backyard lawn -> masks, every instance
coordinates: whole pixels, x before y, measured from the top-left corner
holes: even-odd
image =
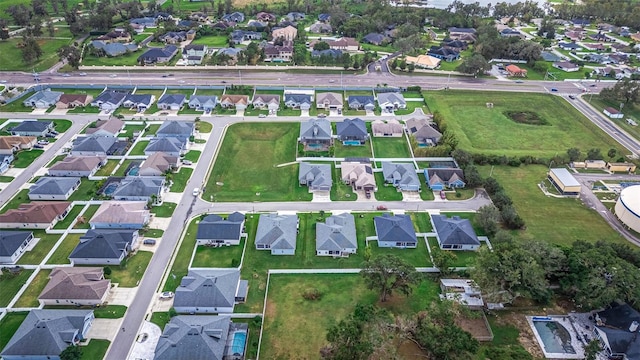
[[[82,178],[81,183],[77,190],[69,197],[68,201],[75,201],[90,200],[96,196],[98,181],[90,180],[86,178]]]
[[[113,171],[117,165],[119,161],[115,159],[111,159],[106,161],[108,162],[101,168],[96,172],[95,176],[108,176],[112,175]]]
[[[140,132],[144,130],[145,126],[146,125],[125,125],[124,130],[126,132],[118,134],[118,138],[119,137],[133,138],[133,134],[136,132]]]
[[[110,341],[106,340],[98,339],[91,339],[86,346],[81,346],[82,355],[79,360],[89,360],[100,359],[104,358],[110,344]]]
[[[68,257],[78,244],[81,234],[68,234],[52,255],[47,262],[47,264],[56,264],[54,265],[63,264],[70,264]]]
[[[18,262],[19,265],[33,265],[40,264],[44,258],[57,242],[60,238],[62,234],[48,234],[43,230],[33,230],[34,238],[39,238],[37,245],[30,251],[24,253]]]
[[[77,205],[72,207],[72,208],[67,215],[63,220],[58,222],[54,227],[54,229],[67,229],[80,213],[84,207],[84,205]]]
[[[29,189],[22,189],[17,193],[7,202],[5,204],[0,212],[0,213],[4,213],[8,210],[12,209],[16,209],[20,207],[21,205],[25,203],[29,203],[30,201],[29,196],[28,198]]]
[[[559,97],[546,94],[458,91],[436,92],[422,92],[431,111],[442,113],[448,128],[454,131],[459,141],[458,148],[471,152],[512,156],[521,156],[526,155],[551,157],[559,153],[564,153],[568,148],[575,147],[583,149],[597,148],[606,149],[620,147],[617,143],[563,99]],[[521,112],[535,118],[535,122],[525,123],[521,120],[512,119],[506,115],[507,111]],[[492,110],[487,108],[486,103],[494,103]]]
[[[79,222],[78,221],[74,227],[76,229],[89,229],[90,227],[90,221],[93,216],[97,211],[99,209],[100,205],[90,205],[87,209],[81,216],[84,223]]]
[[[0,351],[2,351],[27,316],[29,312],[8,312],[2,320],[0,320],[0,329],[3,329],[0,332]]]
[[[112,274],[104,277],[111,279],[112,283],[118,283],[120,287],[133,287],[137,286],[142,277],[153,254],[152,252],[138,250],[135,254],[124,260],[120,266],[111,266]]]
[[[15,305],[15,307],[21,308],[38,307],[39,305],[38,297],[48,282],[51,269],[41,269],[30,284],[26,290],[18,300]]]
[[[124,160],[120,166],[119,166],[114,175],[115,176],[125,176],[129,166],[132,162],[132,160],[128,159],[130,160]]]
[[[19,274],[15,275],[8,273],[3,273],[0,277],[0,287],[3,289],[0,293],[0,307],[6,307],[13,298],[27,281],[30,276],[34,270],[23,269]]]
[[[144,133],[143,136],[151,136],[156,134],[161,124],[150,124],[152,125],[148,125],[147,128]]]
[[[176,173],[172,173],[172,179],[173,183],[170,190],[172,192],[182,192],[185,190],[187,182],[193,173],[193,169],[189,168],[183,167]]]
[[[145,148],[149,145],[149,141],[138,141],[128,154],[131,155],[145,155]]]
[[[201,44],[206,45],[211,48],[220,48],[227,47],[229,43],[227,36],[219,35],[206,35],[208,36],[203,36],[192,41],[192,44]]]
[[[242,238],[239,245],[235,245],[219,247],[198,246],[191,267],[205,267],[218,268],[237,267],[239,266],[245,244],[245,239]],[[194,232],[191,236],[195,236]],[[196,243],[191,241],[188,243]]]
[[[377,158],[410,158],[411,154],[409,149],[408,144],[404,136],[402,137],[392,138],[374,137],[372,138],[374,155]]]
[[[243,123],[233,125],[229,127],[204,192],[203,198],[209,200],[211,196],[216,201],[303,201],[311,200],[312,196],[305,187],[298,185],[298,164],[285,164],[295,161],[296,155],[296,140],[299,134],[299,125],[294,125],[287,123]]]
[[[14,155],[15,161],[11,164],[17,168],[26,168],[34,162],[44,151],[39,149],[34,149],[30,150],[23,150]]]
[[[335,140],[334,143],[334,153],[335,157],[368,158],[372,157],[370,141],[367,141],[364,145],[360,146],[344,146],[341,141]]]

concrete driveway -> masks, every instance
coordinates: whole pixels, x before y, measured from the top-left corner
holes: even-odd
[[[329,202],[331,201],[330,196],[330,192],[326,191],[314,191],[313,193],[313,197],[312,202]]]
[[[118,319],[94,319],[92,324],[88,332],[87,337],[89,339],[102,339],[112,341],[115,337],[117,333],[121,328],[122,318]]]
[[[158,293],[154,298],[152,308],[152,312],[166,312],[170,310],[173,305],[173,298],[169,299],[160,299],[160,293]]]
[[[162,332],[158,326],[148,321],[144,321],[137,336],[130,354],[128,358],[132,360],[139,359],[153,359],[155,354],[155,349],[156,347]]]
[[[419,192],[411,191],[402,191],[403,201],[422,201],[421,197]]]
[[[132,300],[135,296],[137,292],[138,288],[137,287],[131,288],[125,288],[116,286],[111,289],[109,294],[107,298],[107,302],[111,305],[119,305],[130,306]]]

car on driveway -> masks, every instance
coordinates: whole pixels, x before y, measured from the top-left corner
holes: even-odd
[[[595,87],[598,85],[595,84],[591,84],[590,87]]]
[[[170,299],[174,297],[174,293],[170,291],[167,291],[160,294],[160,299]]]
[[[156,240],[154,239],[145,239],[143,242],[144,245],[148,245],[152,246],[156,244]]]

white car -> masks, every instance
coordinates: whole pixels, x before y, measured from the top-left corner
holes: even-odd
[[[194,188],[193,193],[194,196],[198,196],[199,192],[199,188],[195,187],[197,188]]]
[[[85,76],[88,74],[84,72],[82,72],[78,74],[80,75],[78,76]]]
[[[160,299],[170,299],[174,297],[174,293],[169,291],[167,291],[160,294]]]
[[[257,117],[262,118],[266,118],[266,115],[264,114],[259,114],[259,116]]]

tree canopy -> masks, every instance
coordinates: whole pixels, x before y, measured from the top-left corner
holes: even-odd
[[[366,284],[369,289],[379,291],[380,295],[380,301],[385,302],[392,294],[394,290],[408,296],[412,291],[412,287],[419,282],[419,275],[413,266],[409,264],[403,259],[391,254],[386,254],[371,259],[365,262],[364,267],[361,272]]]

